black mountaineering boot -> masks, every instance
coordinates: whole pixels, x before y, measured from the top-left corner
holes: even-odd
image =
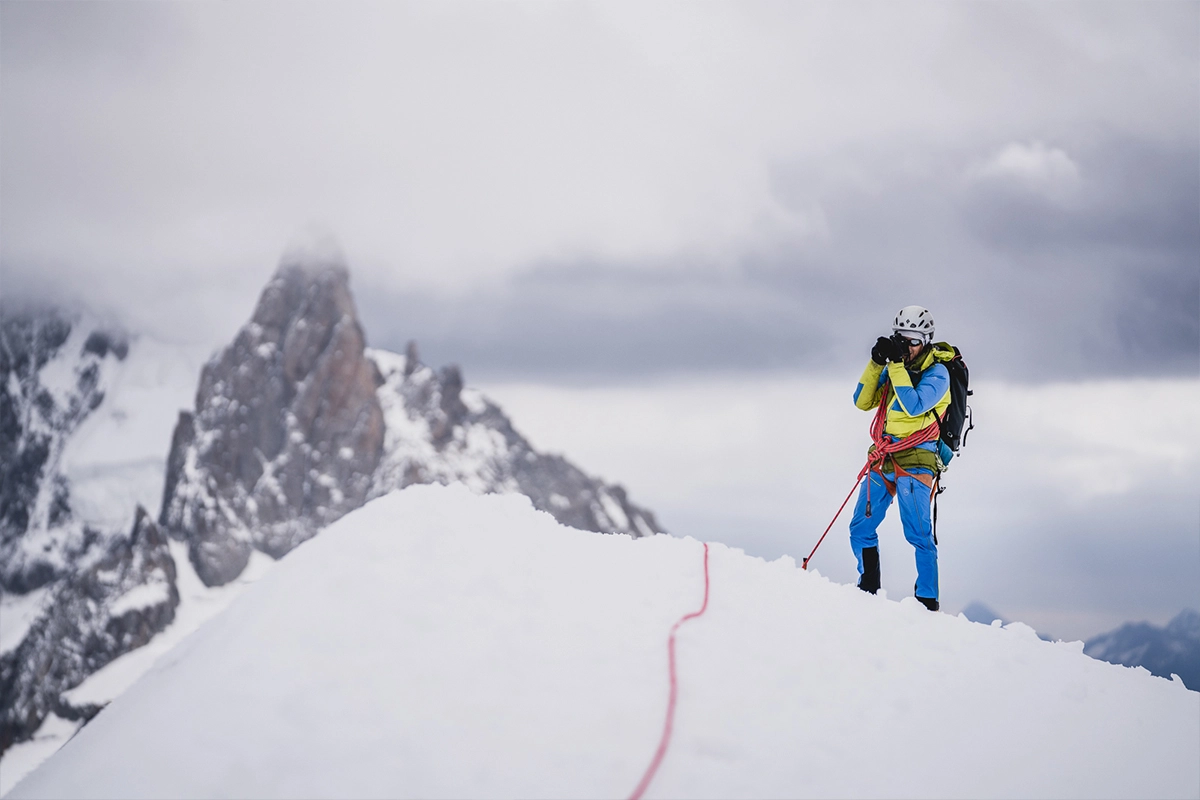
[[[936,598],[926,598],[917,596],[916,599],[931,611],[940,611],[940,604]]]
[[[880,570],[879,553],[877,547],[867,547],[862,550],[862,558],[864,570],[857,587],[872,594],[876,594],[880,587]]]

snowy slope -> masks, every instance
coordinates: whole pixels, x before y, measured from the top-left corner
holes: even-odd
[[[161,499],[167,447],[177,405],[192,394],[199,352],[122,332],[87,313],[48,308],[14,308],[0,304],[0,772],[0,787],[8,783],[13,770],[8,748],[36,736],[47,747],[63,732],[94,712],[92,708],[63,705],[61,693],[116,658],[144,644],[171,621],[178,598],[174,586],[175,566],[166,541],[139,508],[156,508]]]
[[[519,434],[503,411],[476,390],[465,387],[457,366],[435,370],[420,363],[413,343],[404,355],[366,349],[343,264],[290,261],[286,258],[262,294],[253,319],[214,357],[107,327],[85,312],[0,307],[0,791],[150,666],[159,652],[187,634],[203,617],[188,609],[213,611],[230,593],[198,591],[175,582],[179,569],[210,587],[251,580],[244,570],[264,553],[275,559],[368,499],[414,483],[463,483],[478,492],[520,492],[567,526],[642,536],[661,531],[652,513],[632,503],[622,487],[588,475],[559,455],[539,453]],[[161,531],[147,519],[161,506]],[[145,576],[129,568],[136,563],[154,566]]]
[[[703,591],[702,547],[692,539],[615,537],[566,529],[520,496],[478,496],[458,486],[415,486],[372,501],[289,554],[227,609],[173,650],[12,792],[10,797],[592,797],[629,795],[650,759],[662,728],[667,692],[665,635],[675,619],[699,606]],[[1194,797],[1200,794],[1200,695],[1174,682],[1087,658],[1080,643],[1043,643],[1025,626],[993,627],[926,611],[909,598],[897,604],[798,570],[788,558],[769,563],[712,544],[710,609],[679,630],[680,701],[673,740],[649,797],[820,797],[843,796],[1004,797]]]
[[[76,516],[93,525],[125,531],[132,525],[137,504],[155,513],[162,502],[164,475],[171,434],[180,410],[192,404],[200,368],[209,354],[206,348],[161,342],[147,336],[133,337],[127,358],[112,365],[106,374],[104,402],[86,419],[66,444],[62,466],[71,486]]]
[[[62,699],[70,708],[103,707],[130,687],[155,664],[158,658],[173,648],[208,620],[229,605],[244,589],[271,569],[275,563],[268,556],[257,553],[252,556],[247,568],[235,582],[219,587],[206,587],[199,578],[187,557],[186,544],[172,541],[168,547],[178,570],[176,582],[179,598],[173,621],[145,645],[121,655],[87,677],[78,685],[62,694]],[[0,796],[5,795],[17,782],[55,752],[81,727],[81,721],[65,719],[52,712],[30,739],[16,744],[0,755]],[[13,598],[14,611],[22,610],[18,601],[28,601],[41,596],[37,592]],[[0,613],[9,614],[9,608],[5,605]]]

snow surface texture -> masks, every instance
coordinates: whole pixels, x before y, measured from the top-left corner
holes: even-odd
[[[57,737],[38,733],[43,724],[53,733],[89,717],[150,665],[161,648],[121,658],[172,623],[172,641],[191,630],[171,620],[179,589],[159,571],[132,575],[118,560],[133,555],[130,536],[140,509],[155,508],[165,495],[162,522],[191,545],[188,561],[208,585],[242,580],[257,552],[276,557],[366,499],[417,482],[464,483],[478,493],[519,491],[568,526],[649,536],[660,530],[651,513],[630,503],[622,487],[591,478],[560,456],[536,453],[499,408],[464,383],[456,366],[435,371],[419,363],[413,343],[404,356],[375,350],[365,359],[344,264],[318,237],[286,257],[232,346],[208,361],[195,390],[200,354],[106,329],[91,317],[46,309],[10,313],[0,306],[0,770],[0,788],[13,780],[7,749],[36,737],[42,754]],[[180,561],[154,533],[155,546],[138,563],[165,566]],[[196,412],[175,413],[195,397]],[[86,680],[102,668],[104,679]],[[120,573],[119,586],[106,578]]]
[[[222,610],[248,586],[274,567],[275,562],[263,553],[253,553],[246,570],[234,582],[218,587],[206,587],[198,577],[187,556],[187,545],[181,542],[171,541],[168,546],[178,569],[176,583],[180,597],[173,621],[147,644],[120,656],[89,676],[79,685],[63,694],[62,698],[69,707],[103,707],[125,691],[153,666],[157,659],[182,641],[202,624]],[[15,784],[69,740],[81,726],[80,722],[50,714],[30,740],[16,744],[0,756],[0,796],[5,795]],[[37,592],[15,597],[19,600],[39,596]],[[8,615],[8,605],[2,611]]]
[[[120,657],[86,678],[82,683],[64,694],[64,699],[74,706],[105,705],[126,690],[153,666],[154,662],[228,605],[247,586],[254,582],[274,566],[275,562],[263,553],[253,554],[247,568],[235,582],[218,587],[208,587],[200,580],[187,557],[186,544],[172,540],[170,550],[178,568],[177,583],[180,599],[174,621],[149,643]]]
[[[293,551],[222,613],[181,644],[13,790],[10,797],[627,797],[646,768],[661,733],[667,692],[666,635],[674,620],[698,607],[703,592],[702,549],[693,539],[613,537],[564,528],[521,496],[475,495],[463,486],[418,486],[374,500]],[[673,741],[647,797],[1196,797],[1200,790],[1200,696],[1175,682],[1085,657],[1080,643],[1044,643],[1024,624],[995,627],[926,611],[911,598],[895,603],[799,570],[789,557],[768,563],[712,544],[710,609],[679,631],[680,698]]]
[[[145,337],[137,337],[132,341],[127,358],[111,365],[106,374],[105,399],[69,439],[63,455],[63,469],[70,482],[75,515],[91,524],[126,532],[132,526],[137,505],[156,511],[161,504],[167,453],[179,409],[193,404],[197,376],[208,354],[203,349],[164,343]]]
[[[80,727],[79,721],[65,719],[55,714],[50,714],[44,721],[32,738],[15,745],[5,752],[0,760],[0,796],[4,796],[21,779],[63,746]]]

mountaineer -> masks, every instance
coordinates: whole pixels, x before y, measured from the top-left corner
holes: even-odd
[[[939,474],[954,455],[941,436],[941,428],[952,399],[950,373],[946,365],[958,356],[958,350],[943,342],[933,343],[935,325],[929,310],[912,304],[901,309],[894,319],[892,337],[879,337],[853,397],[858,409],[878,411],[868,462],[850,525],[850,542],[859,566],[859,589],[874,594],[881,586],[877,528],[896,496],[906,540],[914,547],[917,573],[915,597],[930,610],[939,610],[937,544],[930,512]],[[886,412],[879,408],[885,402]]]

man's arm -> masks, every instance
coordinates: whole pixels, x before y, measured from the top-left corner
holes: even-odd
[[[895,362],[888,365],[888,375],[893,386],[901,408],[908,416],[917,417],[933,409],[949,390],[949,376],[946,367],[939,363],[929,368],[916,387],[913,386],[909,375],[903,364]]]
[[[883,370],[883,366],[872,360],[868,364],[862,375],[854,394],[855,405],[862,410],[872,410],[880,403],[880,388]]]

